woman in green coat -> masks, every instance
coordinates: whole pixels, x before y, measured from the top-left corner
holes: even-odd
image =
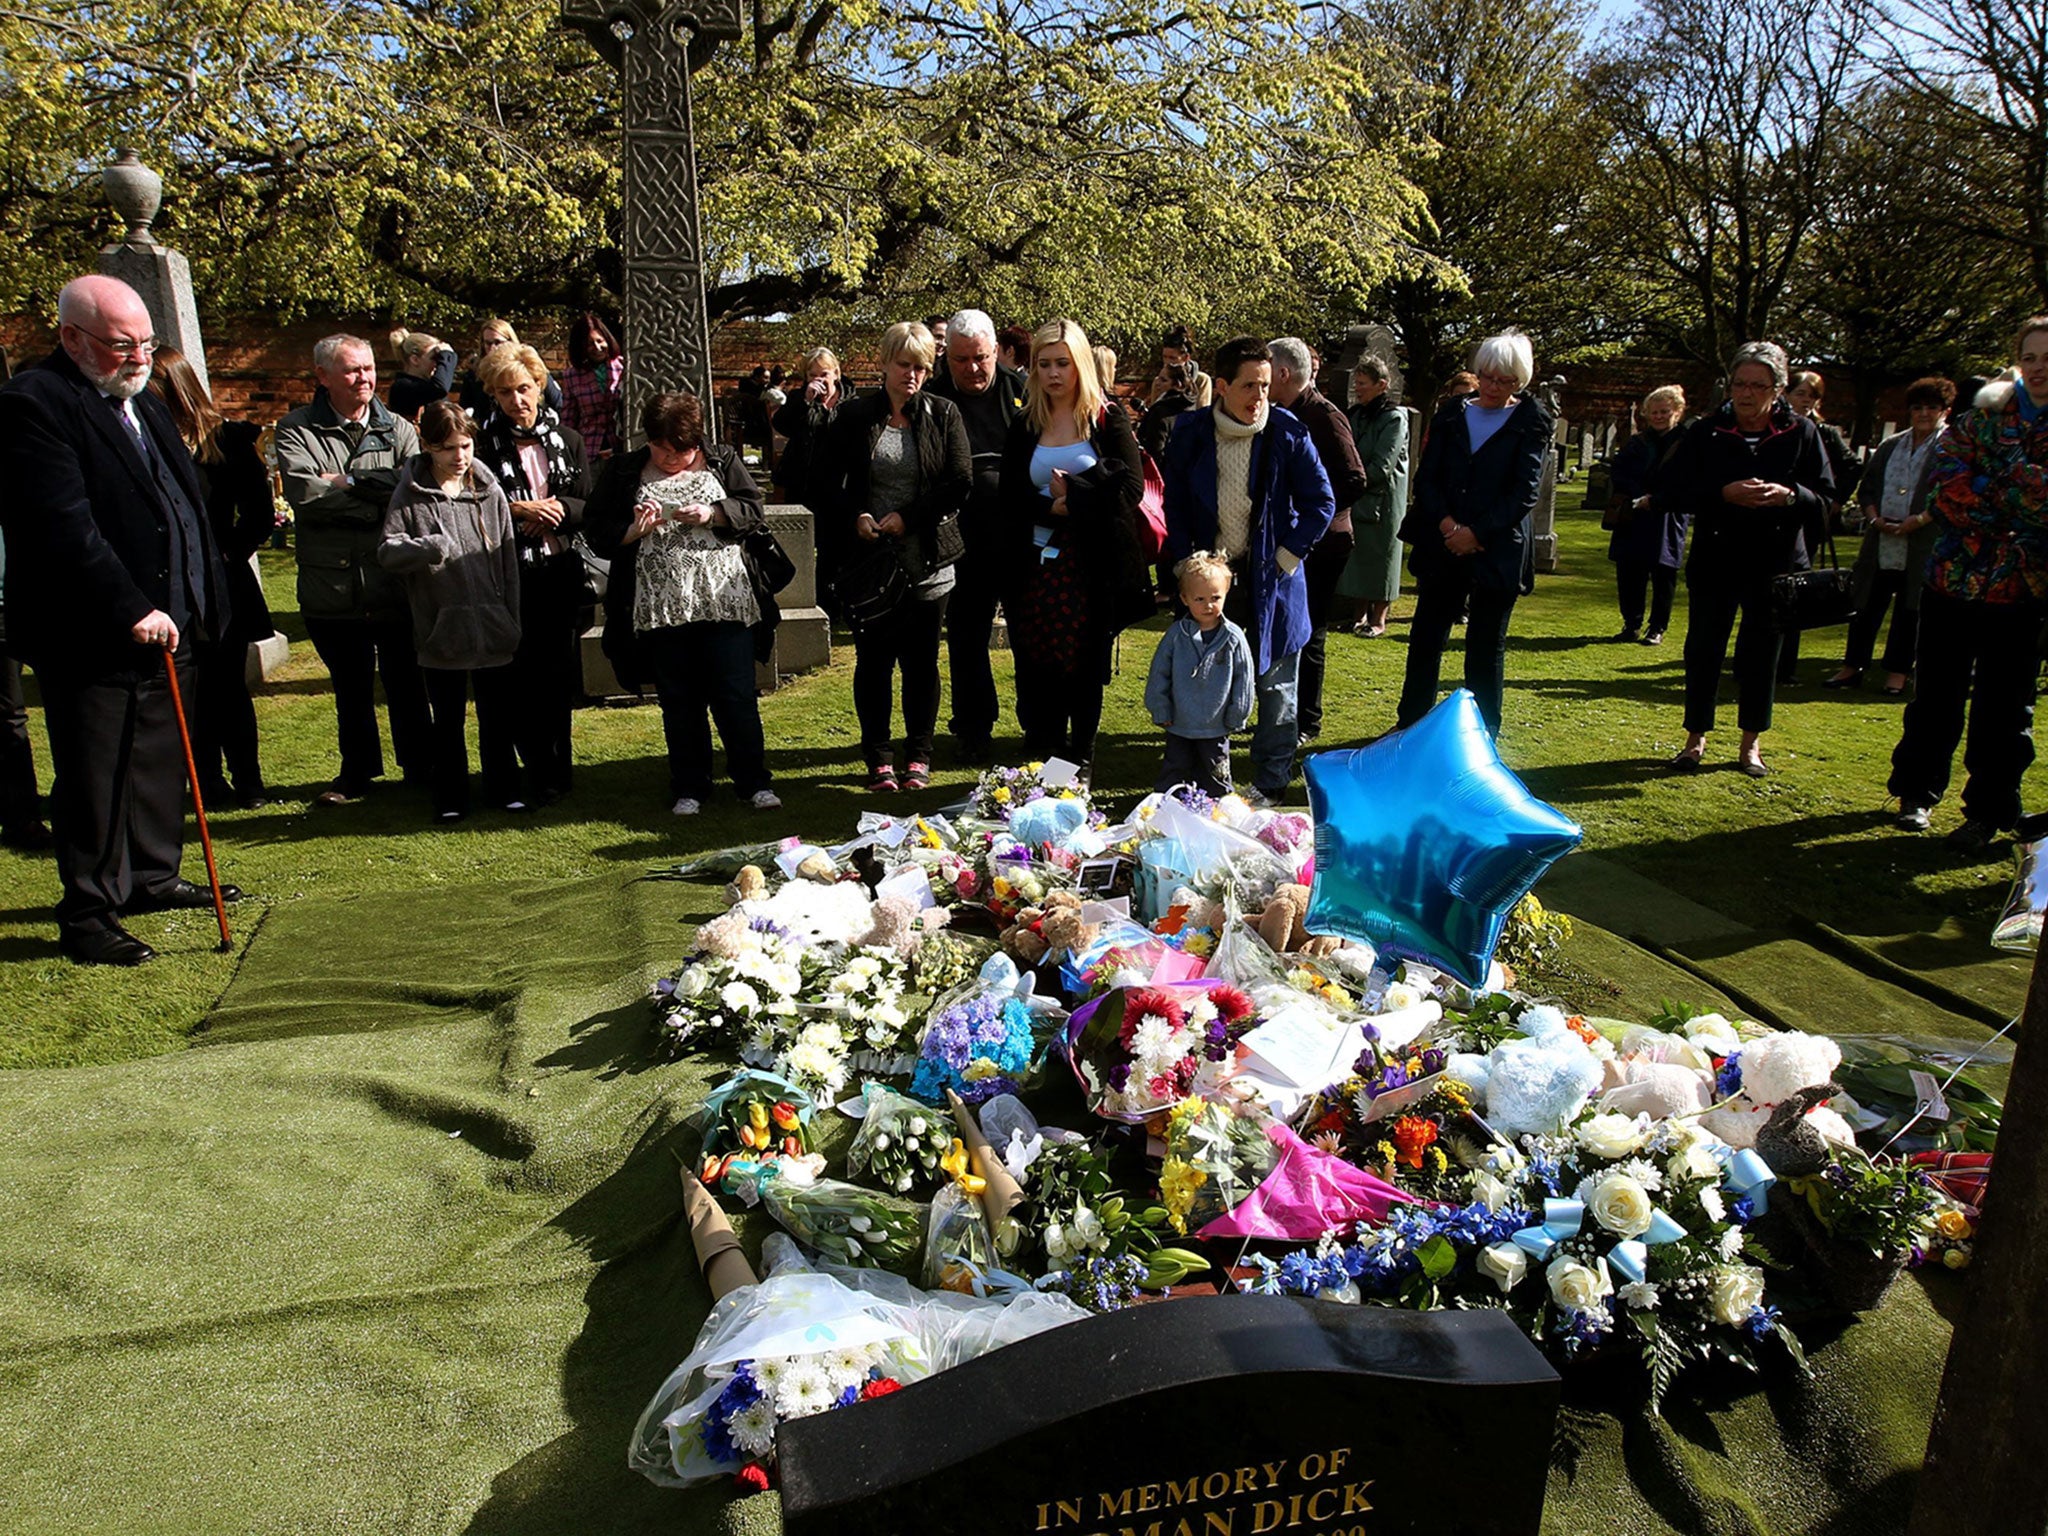
[[[1368,353],[1360,359],[1353,377],[1353,403],[1347,414],[1367,481],[1367,488],[1351,509],[1356,544],[1336,586],[1337,595],[1364,605],[1364,614],[1353,631],[1362,637],[1377,637],[1385,634],[1390,606],[1400,593],[1402,549],[1397,533],[1408,503],[1409,437],[1406,412],[1389,398],[1389,367],[1379,358]]]

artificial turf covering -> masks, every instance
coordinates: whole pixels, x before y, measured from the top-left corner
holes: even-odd
[[[0,1509],[14,1532],[685,1532],[776,1528],[774,1499],[657,1490],[624,1470],[626,1431],[695,1334],[705,1299],[677,1221],[676,1160],[694,1145],[681,1121],[711,1075],[702,1064],[655,1064],[641,993],[717,899],[710,888],[638,881],[640,871],[710,845],[790,831],[841,837],[861,809],[846,662],[763,701],[786,814],[668,817],[651,709],[579,713],[577,793],[551,814],[518,822],[485,816],[453,836],[427,830],[424,799],[393,790],[326,817],[304,805],[333,769],[332,708],[293,612],[289,558],[265,554],[272,609],[296,643],[291,672],[259,701],[266,763],[281,803],[217,818],[225,872],[254,893],[236,912],[236,954],[212,954],[210,913],[148,918],[135,925],[164,958],[132,975],[72,967],[54,956],[49,861],[0,852],[0,1066],[0,1260]],[[1509,660],[1507,761],[1588,828],[1586,851],[1556,867],[1539,894],[1584,919],[1565,954],[1589,1010],[1642,1019],[1668,999],[1815,1029],[1978,1041],[2019,1008],[2027,967],[1984,945],[2007,872],[1886,830],[1880,790],[1898,705],[1802,687],[1784,694],[1763,784],[1720,771],[1674,781],[1656,767],[1676,744],[1679,621],[1661,652],[1595,644],[1614,624],[1596,517],[1563,520],[1566,569],[1517,610]],[[1902,1530],[1962,1275],[1902,1280],[1879,1313],[1808,1331],[1815,1376],[1689,1380],[1660,1419],[1606,1408],[1637,1388],[1627,1376],[1575,1380],[1555,1448],[1547,1532],[1880,1533]],[[1332,640],[1330,743],[1387,728],[1403,645]],[[1095,777],[1117,805],[1148,784],[1158,749],[1134,698],[1148,637],[1127,640]],[[1445,1448],[1447,1531],[1462,1497],[1483,1496],[1484,1444]],[[948,769],[928,803],[956,796],[967,776]],[[1808,638],[1811,675],[1839,636]]]
[[[678,1219],[676,1161],[694,1146],[684,1119],[713,1069],[651,1062],[642,988],[678,946],[678,921],[716,904],[705,887],[597,878],[301,902],[273,910],[193,1050],[123,1064],[0,1075],[0,1151],[10,1217],[0,1235],[1,1504],[12,1532],[682,1532],[774,1527],[772,1499],[656,1490],[623,1466],[631,1421],[693,1338],[708,1301]],[[1812,1382],[1781,1368],[1765,1378],[1694,1382],[1660,1421],[1600,1404],[1635,1389],[1624,1373],[1574,1383],[1557,1445],[1545,1530],[1560,1532],[1872,1532],[1895,1529],[1924,1437],[1958,1280],[1903,1281],[1879,1314],[1814,1336]],[[1718,993],[1646,951],[1585,924],[1570,953],[1616,983],[1615,1010],[1639,1014],[1676,991],[1719,1004]],[[573,946],[521,942],[534,928],[583,935]],[[1446,1462],[1483,1463],[1484,1446],[1445,1447]],[[1821,987],[1856,974],[1824,959]]]

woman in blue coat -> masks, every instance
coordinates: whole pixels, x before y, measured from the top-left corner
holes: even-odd
[[[1501,722],[1505,640],[1515,600],[1534,585],[1529,563],[1532,520],[1555,430],[1549,410],[1525,392],[1534,371],[1533,351],[1526,336],[1512,330],[1482,341],[1472,358],[1477,392],[1452,399],[1441,408],[1428,434],[1412,506],[1400,530],[1417,584],[1417,602],[1396,725],[1411,726],[1436,704],[1442,657],[1452,626],[1469,601],[1463,685],[1473,693],[1490,731],[1498,735]]]

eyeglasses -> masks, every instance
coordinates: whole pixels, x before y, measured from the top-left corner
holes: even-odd
[[[103,337],[79,325],[79,330],[117,356],[128,356],[143,357],[153,355],[159,348],[159,340],[153,336],[139,340],[115,340]]]
[[[1520,387],[1520,381],[1513,377],[1491,373],[1481,373],[1474,376],[1478,381],[1499,387],[1506,388],[1512,391]]]

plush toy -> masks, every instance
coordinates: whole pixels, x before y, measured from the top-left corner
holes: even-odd
[[[865,846],[852,851],[851,860],[854,871],[872,897],[888,873],[885,865],[872,846]]]
[[[734,879],[725,889],[725,895],[729,905],[737,905],[743,902],[761,900],[768,894],[767,881],[761,869],[753,865],[746,865],[739,869]]]
[[[917,911],[909,901],[891,896],[874,902],[872,927],[857,942],[862,947],[890,949],[906,960],[914,953],[922,936],[916,925]]]
[[[1486,1087],[1487,1121],[1498,1131],[1510,1135],[1526,1132],[1550,1134],[1576,1119],[1603,1078],[1603,1066],[1577,1036],[1564,1032],[1537,1038],[1508,1040],[1489,1054]]]
[[[841,875],[838,868],[828,854],[818,851],[806,856],[799,864],[796,872],[798,877],[823,884],[836,883]]]
[[[1310,887],[1298,884],[1281,885],[1253,923],[1263,940],[1277,953],[1300,953],[1319,957],[1334,952],[1343,943],[1339,938],[1310,936],[1303,920],[1310,904]]]
[[[999,937],[1003,950],[1023,968],[1035,968],[1049,956],[1058,957],[1084,945],[1094,936],[1095,926],[1081,921],[1082,898],[1074,891],[1062,889],[1050,892],[1041,904],[1020,909],[1013,923]]]
[[[1703,1126],[1736,1150],[1755,1147],[1778,1106],[1801,1095],[1805,1089],[1827,1086],[1841,1059],[1839,1044],[1826,1037],[1796,1032],[1774,1032],[1744,1041],[1740,1051],[1724,1060],[1722,1096],[1730,1101],[1701,1117]],[[1804,1118],[1820,1117],[1820,1135],[1848,1130],[1837,1111],[1808,1106]],[[1729,1097],[1730,1078],[1740,1087]],[[1840,1096],[1838,1091],[1821,1097]]]
[[[1707,1108],[1709,1101],[1708,1082],[1701,1072],[1682,1063],[1634,1060],[1623,1063],[1606,1063],[1608,1085],[1600,1100],[1603,1110],[1627,1115],[1646,1114],[1660,1120],[1695,1114]]]
[[[1832,1121],[1846,1129],[1846,1122],[1825,1106],[1827,1100],[1842,1093],[1839,1085],[1829,1082],[1799,1089],[1772,1108],[1767,1121],[1756,1133],[1755,1150],[1779,1178],[1792,1178],[1819,1173],[1831,1162]],[[1848,1145],[1853,1145],[1853,1132],[1849,1133]]]

